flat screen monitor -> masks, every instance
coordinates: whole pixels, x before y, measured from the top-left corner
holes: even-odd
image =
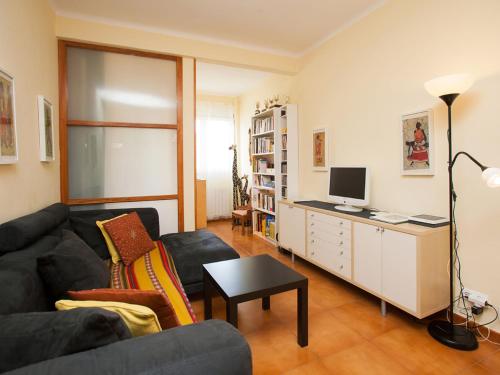
[[[369,202],[369,171],[367,167],[351,167],[331,166],[329,172],[329,198],[335,202],[342,204],[334,207],[342,211],[357,212],[363,211],[360,207],[368,206]]]

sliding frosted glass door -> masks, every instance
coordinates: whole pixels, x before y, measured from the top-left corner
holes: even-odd
[[[173,225],[172,217],[178,218],[175,223],[179,230],[183,230],[182,155],[182,82],[179,74],[182,70],[182,59],[175,57],[61,41],[60,46],[60,70],[61,84],[65,89],[60,98],[61,148],[61,193],[63,201],[73,205],[112,206],[130,207],[133,201],[134,206],[156,206],[168,220],[161,220],[170,232]]]

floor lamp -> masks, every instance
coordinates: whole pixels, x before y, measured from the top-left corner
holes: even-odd
[[[465,152],[459,152],[453,157],[452,140],[452,123],[451,110],[454,100],[461,94],[471,87],[473,83],[473,79],[470,75],[464,74],[456,74],[437,78],[425,83],[425,87],[429,94],[439,98],[445,102],[448,108],[448,130],[447,134],[448,142],[449,205],[449,215],[450,219],[449,230],[449,257],[450,295],[449,320],[434,320],[429,324],[428,329],[430,335],[438,341],[452,348],[463,350],[475,350],[478,346],[478,342],[472,330],[465,326],[454,324],[454,256],[455,252],[454,213],[454,208],[456,197],[453,182],[453,167],[458,157],[462,155],[466,156],[482,170],[482,176],[489,187],[500,187],[500,168],[489,168],[484,166],[469,154]]]

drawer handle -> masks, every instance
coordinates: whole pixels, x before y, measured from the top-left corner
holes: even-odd
[[[344,267],[345,266],[341,265],[340,267],[341,271]]]
[[[310,215],[311,217],[315,217],[315,215],[313,214]]]
[[[385,229],[383,228],[381,228],[381,232],[384,233],[385,231]]]
[[[315,252],[313,250],[311,254],[314,255],[315,255]]]
[[[343,245],[343,241],[340,241],[339,245]]]
[[[343,232],[341,230],[340,235],[343,235]]]
[[[376,232],[380,232],[380,228],[378,226],[376,229]]]
[[[314,243],[315,242],[314,238],[312,241],[311,239],[311,243]]]
[[[345,253],[342,251],[341,250],[340,255],[343,255]]]
[[[314,223],[311,223],[310,226],[314,226]]]
[[[342,220],[339,224],[339,225],[343,225],[344,223]]]
[[[310,234],[313,235],[314,235],[315,232],[313,231],[312,230]]]

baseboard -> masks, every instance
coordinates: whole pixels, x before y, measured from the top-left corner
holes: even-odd
[[[494,330],[490,328],[489,340],[491,340],[497,343],[500,343],[500,332]],[[488,328],[484,327],[478,327],[480,328],[475,327],[479,324],[471,322],[472,323],[468,323],[477,330],[479,330],[484,337],[488,337]],[[467,320],[466,319],[465,317],[456,313],[454,313],[454,319],[456,322],[463,323]],[[481,338],[481,336],[478,337]]]

